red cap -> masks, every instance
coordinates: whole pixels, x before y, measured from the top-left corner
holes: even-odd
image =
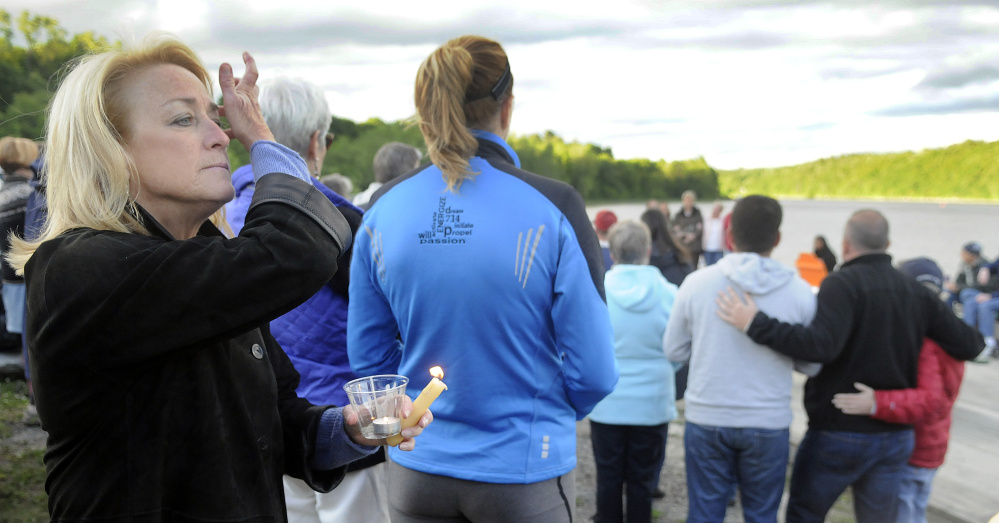
[[[617,217],[612,211],[606,210],[601,210],[596,215],[594,222],[596,230],[603,232],[608,231],[617,221]]]

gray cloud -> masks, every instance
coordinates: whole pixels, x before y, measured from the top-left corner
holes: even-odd
[[[509,46],[578,39],[597,39],[606,44],[632,48],[683,48],[760,51],[784,48],[839,47],[842,52],[869,52],[891,55],[911,46],[932,53],[934,49],[967,49],[968,44],[983,36],[992,38],[995,31],[969,23],[962,15],[961,6],[980,5],[996,6],[996,1],[948,0],[892,0],[879,2],[875,9],[865,0],[709,0],[692,4],[649,0],[633,0],[649,11],[649,18],[635,22],[568,14],[540,13],[512,6],[493,7],[476,10],[456,20],[418,21],[400,14],[378,15],[358,10],[336,10],[336,14],[310,13],[296,17],[293,10],[263,19],[234,0],[220,0],[209,3],[208,27],[179,35],[196,49],[253,49],[274,53],[319,51],[336,45],[351,44],[374,47],[436,45],[462,33],[472,32],[494,38]],[[836,10],[866,8],[875,17],[902,10],[910,12],[942,5],[924,22],[888,33],[868,36],[845,36],[820,39],[790,27],[771,30],[748,26],[761,14],[779,16],[817,7]],[[108,14],[138,11],[156,12],[154,0],[15,0],[8,0],[12,12],[24,8],[57,17],[71,32],[108,27]],[[688,29],[676,37],[658,36],[673,29]],[[139,35],[150,28],[135,27]],[[44,7],[31,7],[43,2]]]
[[[980,64],[971,67],[960,69],[951,69],[931,72],[917,85],[915,89],[929,90],[957,88],[973,84],[988,83],[999,79],[999,66]],[[989,61],[994,64],[994,59]]]
[[[662,37],[642,36],[625,38],[632,47],[645,48],[682,48],[686,49],[695,48],[709,50],[731,50],[754,51],[781,48],[805,43],[806,39],[783,33],[748,30],[741,30],[730,33],[708,34],[695,36],[671,37]]]
[[[255,48],[276,52],[316,49],[345,44],[380,47],[395,46],[438,45],[451,38],[469,33],[480,34],[500,41],[505,45],[531,44],[569,39],[599,37],[613,37],[627,30],[626,24],[613,21],[539,17],[526,12],[503,8],[491,8],[477,11],[458,20],[420,22],[400,17],[380,16],[357,12],[336,15],[273,21],[269,24],[261,24],[259,18],[249,16],[222,16],[213,14],[212,18],[220,21],[211,25],[208,31],[189,35],[198,40],[230,43],[235,46],[252,44]]]
[[[951,100],[918,102],[896,105],[875,111],[869,114],[877,116],[900,117],[930,115],[942,115],[975,112],[999,112],[999,94]]]
[[[820,70],[818,74],[820,78],[825,79],[863,80],[892,74],[904,71],[911,70],[912,66],[898,65],[892,66],[873,68],[865,68],[837,67]]]
[[[873,3],[869,0],[702,0],[697,4],[701,8],[708,7],[730,9],[749,9],[783,7],[806,8],[810,6],[826,6],[839,7],[848,6],[871,7]],[[891,6],[896,6],[902,8],[925,7],[975,6],[996,7],[996,0],[879,0],[876,5],[882,9]],[[638,0],[642,4],[663,6],[669,2],[659,2],[655,0]]]

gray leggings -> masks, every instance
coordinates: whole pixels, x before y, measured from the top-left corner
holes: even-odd
[[[392,523],[442,522],[506,523],[513,522],[573,523],[575,514],[575,470],[562,476],[531,484],[503,484],[479,482],[417,472],[390,461],[388,471],[389,501]]]

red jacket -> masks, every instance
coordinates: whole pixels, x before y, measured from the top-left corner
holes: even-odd
[[[935,342],[925,339],[918,361],[917,387],[912,389],[884,390],[875,392],[877,409],[872,417],[888,422],[913,424],[915,432],[915,446],[909,463],[914,466],[929,468],[937,468],[943,463],[948,444],[952,408],[956,400],[964,373],[964,363],[949,356]]]

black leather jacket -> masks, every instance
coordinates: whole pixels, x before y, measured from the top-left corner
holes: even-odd
[[[88,229],[74,229],[41,245],[26,265],[27,325],[31,369],[39,414],[49,438],[45,458],[50,511],[53,521],[286,521],[281,474],[302,478],[318,491],[329,491],[341,480],[345,470],[312,471],[307,464],[314,448],[318,421],[326,407],[317,407],[296,396],[299,375],[267,329],[268,322],[306,300],[335,274],[338,255],[350,246],[349,226],[330,201],[306,183],[288,176],[272,174],[261,178],[241,236],[229,240],[207,221],[194,239],[175,241],[142,211],[150,236]]]

